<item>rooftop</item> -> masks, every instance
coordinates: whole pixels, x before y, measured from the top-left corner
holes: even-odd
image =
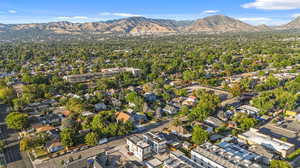
[[[127,138],[127,139],[131,141],[133,143],[142,148],[145,148],[149,146],[149,144],[143,141],[144,140],[140,137],[135,135],[133,135]]]
[[[182,152],[176,151],[177,152],[173,152],[170,154],[170,158],[165,161],[164,164],[166,165],[170,168],[204,168],[204,167],[196,163],[192,160],[185,156]]]
[[[152,139],[150,140],[158,143],[161,143],[166,141],[165,137],[161,134],[157,132],[148,132],[144,134],[144,138],[145,137],[149,139]]]
[[[273,138],[267,135],[263,134],[259,132],[255,129],[250,129],[249,131],[244,133],[239,136],[243,137],[248,139],[247,140],[254,142],[257,144],[260,144],[270,149],[273,149],[277,151],[286,151],[294,147],[294,144],[293,144],[279,140],[280,139]]]
[[[155,158],[154,159],[147,161],[146,164],[152,166],[153,167],[157,167],[163,164],[162,163],[160,160],[159,160]]]
[[[261,167],[257,164],[253,162],[260,158],[259,157],[259,156],[240,147],[234,144],[229,143],[225,142],[222,142],[218,145],[213,145],[209,143],[206,143],[200,146],[199,146],[192,151],[205,157],[218,164],[223,166],[227,168],[232,168],[259,167]]]

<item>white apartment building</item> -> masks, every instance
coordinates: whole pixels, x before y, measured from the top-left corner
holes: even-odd
[[[158,153],[163,153],[167,151],[167,141],[163,136],[163,135],[157,132],[148,132],[144,134],[143,137],[144,142],[146,142],[150,145],[153,152]]]
[[[142,138],[134,135],[132,136],[131,136],[126,139],[127,141],[128,149],[130,153],[131,151],[134,155],[136,157],[141,161],[143,161],[148,158],[152,156],[151,146],[148,143],[144,142]]]

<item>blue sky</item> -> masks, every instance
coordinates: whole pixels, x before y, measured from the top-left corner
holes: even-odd
[[[182,20],[192,20],[205,17],[210,15],[221,14],[227,15],[241,20],[251,24],[261,24],[276,25],[283,24],[288,22],[298,15],[300,16],[300,0],[0,0],[0,23],[12,24],[17,23],[36,23],[56,21],[86,22],[95,21],[101,21],[105,20],[116,19],[133,16],[141,16],[153,18],[158,18]]]

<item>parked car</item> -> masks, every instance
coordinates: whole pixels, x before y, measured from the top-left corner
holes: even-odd
[[[108,142],[108,138],[103,138],[101,139],[100,139],[98,143],[99,145],[104,144]]]

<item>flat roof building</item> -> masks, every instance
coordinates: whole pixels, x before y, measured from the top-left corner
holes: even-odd
[[[134,135],[127,138],[127,143],[129,152],[131,152],[141,161],[142,161],[152,156],[151,147],[148,143],[144,142],[142,138],[135,135]]]
[[[242,134],[238,135],[239,138],[246,143],[251,144],[249,145],[257,144],[261,145],[279,154],[283,157],[285,158],[289,154],[295,150],[295,145],[275,138],[273,138],[269,136],[259,132],[259,130],[251,128],[250,130]]]
[[[162,134],[159,132],[148,132],[143,135],[143,137],[144,141],[148,143],[151,147],[152,151],[156,153],[162,153],[166,152],[167,148],[167,141],[163,134]]]
[[[192,160],[204,167],[209,168],[259,168],[263,167],[256,162],[260,160],[260,156],[242,148],[240,146],[230,143],[225,142],[221,142],[221,143],[217,145],[213,145],[210,143],[206,143],[192,150],[191,154]]]
[[[92,73],[80,74],[64,76],[63,78],[67,81],[71,83],[79,83],[86,82],[97,79],[104,77],[112,77],[112,76],[120,73],[127,72],[131,73],[135,76],[137,76],[139,75],[141,70],[139,69],[132,68],[128,67],[124,67],[120,68],[116,68],[102,69],[101,72]]]
[[[171,152],[170,155],[169,159],[165,160],[163,168],[206,168],[198,164],[189,158],[185,156],[182,152],[176,151],[175,152]]]

